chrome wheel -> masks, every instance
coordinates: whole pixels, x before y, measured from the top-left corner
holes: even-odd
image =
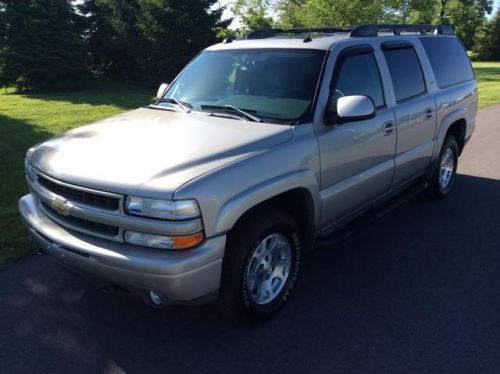
[[[452,148],[448,148],[445,152],[441,160],[439,179],[439,182],[441,189],[446,189],[449,185],[453,177],[454,167],[454,156]]]
[[[277,233],[273,233],[264,238],[255,249],[251,255],[246,271],[246,288],[249,298],[255,303],[260,305],[269,303],[277,297],[284,287],[289,276],[292,259],[292,249],[289,241],[283,234]]]

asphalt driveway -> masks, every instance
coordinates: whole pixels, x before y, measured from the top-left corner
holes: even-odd
[[[155,310],[123,296],[106,294],[59,268],[46,256],[36,256],[11,266],[0,272],[0,372],[127,373],[225,372],[342,373],[500,373],[500,105],[480,112],[477,129],[462,158],[455,192],[447,199],[436,204],[417,197],[382,217],[335,247],[318,249],[304,262],[299,284],[287,308],[273,320],[257,326],[235,326],[220,318],[213,306],[194,308],[179,307]]]

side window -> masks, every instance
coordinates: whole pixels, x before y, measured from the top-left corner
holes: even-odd
[[[422,69],[414,48],[404,48],[400,49],[393,49],[385,50],[384,53],[393,83],[397,102],[425,93],[426,89]]]
[[[373,53],[365,53],[348,57],[344,60],[337,75],[333,77],[337,79],[333,82],[332,92],[335,97],[354,95],[364,95],[370,97],[374,102],[377,108],[385,104],[381,80],[377,64]]]
[[[423,37],[420,39],[428,57],[435,75],[437,83],[440,88],[444,88],[470,80],[474,79],[474,74],[468,57],[464,48],[458,39],[451,37],[439,37],[432,36],[428,37]]]

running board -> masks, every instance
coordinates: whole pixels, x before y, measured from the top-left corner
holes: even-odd
[[[419,180],[394,195],[384,202],[373,206],[364,213],[359,215],[358,217],[334,230],[332,233],[325,237],[317,239],[316,248],[330,247],[335,246],[345,240],[371,223],[395,209],[416,196],[426,189],[428,185],[427,181],[423,180]]]

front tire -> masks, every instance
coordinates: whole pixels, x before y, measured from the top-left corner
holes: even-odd
[[[221,312],[234,321],[262,321],[276,314],[284,305],[292,292],[299,270],[301,251],[301,238],[300,233],[293,219],[285,212],[274,208],[264,207],[256,210],[243,218],[229,234],[223,266],[221,283],[220,302]]]
[[[455,180],[458,162],[459,150],[458,144],[453,135],[447,135],[445,139],[439,156],[432,175],[429,181],[429,192],[431,197],[438,200],[447,196],[452,190]]]

